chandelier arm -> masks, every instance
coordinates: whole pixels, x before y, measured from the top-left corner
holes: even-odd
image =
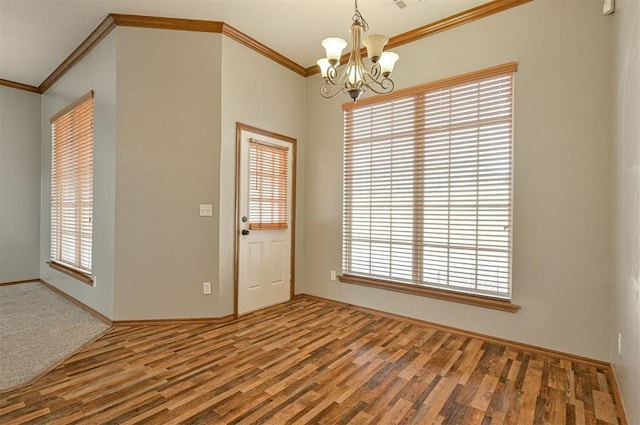
[[[373,80],[377,81],[380,77],[382,73],[381,72],[381,67],[380,63],[374,63],[370,70],[370,74],[373,79]]]
[[[392,80],[388,78],[383,78],[383,79],[367,85],[370,90],[377,94],[387,94],[394,90],[394,84]]]
[[[382,75],[380,71],[380,68],[378,64],[375,64],[375,65],[365,72],[363,80],[366,85],[379,83]]]
[[[364,61],[360,55],[360,52],[357,52],[356,57],[356,63],[358,68],[362,71],[360,76],[363,82],[367,80],[371,75],[371,71],[366,68],[368,67],[364,66]]]
[[[320,93],[322,97],[327,98],[331,98],[335,97],[340,94],[344,93],[344,87],[340,86],[333,85],[327,82],[323,83],[320,88]]]
[[[327,75],[325,78],[326,81],[332,85],[337,86],[341,86],[345,84],[347,80],[348,76],[346,72],[346,68],[339,72],[336,67],[330,66],[327,70]]]
[[[392,80],[382,75],[381,69],[380,65],[376,63],[371,68],[371,69],[365,72],[362,79],[363,86],[378,94],[386,94],[392,91],[394,87],[394,84]]]

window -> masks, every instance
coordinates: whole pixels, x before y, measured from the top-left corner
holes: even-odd
[[[513,75],[518,64],[512,63],[398,92],[388,96],[371,98],[344,107],[345,130],[343,236],[343,280],[402,290],[428,288],[429,293],[444,292],[509,300],[511,295]]]
[[[52,130],[51,205],[51,263],[53,267],[77,277],[86,282],[91,282],[92,258],[93,180],[93,92],[89,92],[59,112],[51,118]]]
[[[250,229],[274,230],[287,228],[287,213],[288,209],[287,202],[288,168],[288,148],[270,144],[252,139],[250,139],[250,209],[249,213],[251,218]]]

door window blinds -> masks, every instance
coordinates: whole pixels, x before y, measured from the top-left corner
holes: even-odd
[[[497,68],[422,86],[360,105],[345,105],[344,201],[343,218],[343,274],[507,299],[511,296],[513,78],[517,64]]]
[[[271,230],[286,229],[288,220],[288,204],[287,200],[288,188],[288,148],[265,143],[251,138],[249,145],[250,151],[250,186],[249,201],[250,229],[259,230]]]
[[[51,260],[90,275],[92,267],[93,174],[93,92],[89,92],[55,115],[51,118],[52,128],[51,207]]]

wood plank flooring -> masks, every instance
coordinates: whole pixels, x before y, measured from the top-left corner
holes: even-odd
[[[132,326],[118,326],[34,384],[0,395],[0,424],[18,424],[346,424],[623,424],[613,397],[612,384],[604,368],[521,350],[399,319],[385,317],[304,297],[258,312],[226,325],[188,324]]]

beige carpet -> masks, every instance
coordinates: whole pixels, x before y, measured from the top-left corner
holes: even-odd
[[[67,357],[80,347],[97,337],[109,329],[108,325],[78,306],[52,291],[39,282],[0,286],[0,392],[27,382]]]

